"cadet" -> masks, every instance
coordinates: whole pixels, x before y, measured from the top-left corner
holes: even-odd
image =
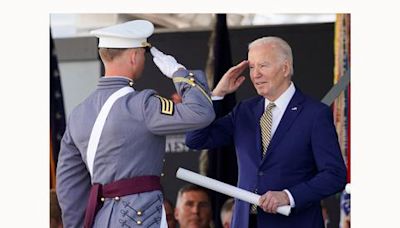
[[[137,227],[165,227],[165,213],[160,183],[160,178],[165,150],[165,135],[180,133],[204,127],[211,123],[215,116],[209,94],[210,94],[203,71],[188,71],[171,56],[164,54],[155,48],[151,48],[153,60],[163,74],[172,79],[178,93],[183,99],[182,104],[175,104],[171,101],[158,95],[154,90],[137,91],[133,88],[134,82],[143,72],[145,60],[145,52],[150,46],[146,39],[155,31],[153,24],[144,20],[136,20],[93,31],[91,32],[99,38],[99,53],[105,68],[105,76],[100,78],[96,90],[72,111],[67,122],[67,127],[62,140],[57,170],[57,189],[64,227]]]

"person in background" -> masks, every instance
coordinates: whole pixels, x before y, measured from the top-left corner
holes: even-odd
[[[233,213],[234,199],[232,198],[228,198],[223,205],[221,209],[221,213],[220,213],[222,225],[223,225],[223,228],[229,228],[231,227],[232,213]]]
[[[328,228],[329,222],[330,224],[330,219],[328,209],[326,203],[325,204],[324,200],[322,200],[321,203],[322,214],[324,223],[324,227],[327,228]]]
[[[196,185],[189,184],[182,187],[178,192],[175,211],[175,217],[179,224],[179,228],[210,228],[211,226],[212,214],[210,198],[206,189]]]
[[[168,226],[168,228],[175,228],[177,223],[177,222],[174,216],[174,209],[175,209],[171,201],[165,198],[164,197],[164,202],[163,202],[166,214],[166,218]]]
[[[351,195],[349,191],[344,190],[341,194],[340,203],[340,222],[339,227],[342,228],[350,228],[351,214]]]
[[[324,226],[320,204],[321,200],[342,190],[346,183],[346,168],[341,153],[330,107],[305,95],[295,85],[292,80],[294,74],[292,50],[288,43],[279,37],[264,37],[251,42],[248,47],[248,59],[243,61],[226,72],[212,92],[215,110],[219,109],[217,99],[222,99],[226,95],[236,91],[246,78],[240,74],[248,67],[250,71],[250,78],[259,96],[239,102],[230,114],[216,120],[206,128],[188,133],[186,137],[186,143],[189,148],[196,149],[211,149],[228,145],[235,144],[238,166],[238,187],[261,195],[258,207],[241,200],[235,200],[232,227],[287,228],[320,228]],[[289,216],[283,216],[277,213],[278,206],[290,206],[291,212]]]

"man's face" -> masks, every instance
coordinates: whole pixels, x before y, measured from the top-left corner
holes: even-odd
[[[286,90],[289,85],[290,80],[289,73],[289,65],[287,61],[282,59],[279,55],[278,48],[273,46],[272,44],[262,44],[253,47],[249,50],[248,54],[248,58],[250,71],[250,77],[253,84],[258,94],[272,101],[276,99]]]
[[[178,221],[181,228],[204,228],[208,227],[211,220],[211,207],[208,196],[204,192],[200,191],[189,191],[183,193],[180,201],[175,210],[175,217]]]

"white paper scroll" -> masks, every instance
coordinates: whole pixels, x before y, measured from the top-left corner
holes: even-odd
[[[256,194],[234,186],[230,185],[208,177],[201,175],[183,168],[179,168],[176,174],[177,178],[190,182],[195,184],[215,191],[247,202],[254,204],[259,205],[259,201],[260,195]],[[277,208],[277,213],[288,216],[291,210],[290,206],[281,206]]]

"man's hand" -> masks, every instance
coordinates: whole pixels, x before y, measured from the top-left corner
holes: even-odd
[[[223,76],[217,85],[214,89],[212,93],[213,96],[220,96],[222,97],[233,92],[235,92],[245,79],[245,77],[241,75],[244,70],[248,67],[248,62],[249,61],[245,60],[243,61],[237,65],[230,68]]]
[[[164,75],[170,78],[172,78],[173,74],[179,69],[181,68],[186,69],[184,66],[178,63],[177,62],[174,57],[170,56],[171,55],[166,55],[154,47],[153,46],[150,50],[150,51],[153,56],[153,61]]]
[[[277,212],[277,207],[286,205],[290,205],[290,201],[288,196],[286,192],[282,191],[268,191],[260,197],[259,202],[260,206],[264,211],[268,213],[272,213],[276,214]]]

